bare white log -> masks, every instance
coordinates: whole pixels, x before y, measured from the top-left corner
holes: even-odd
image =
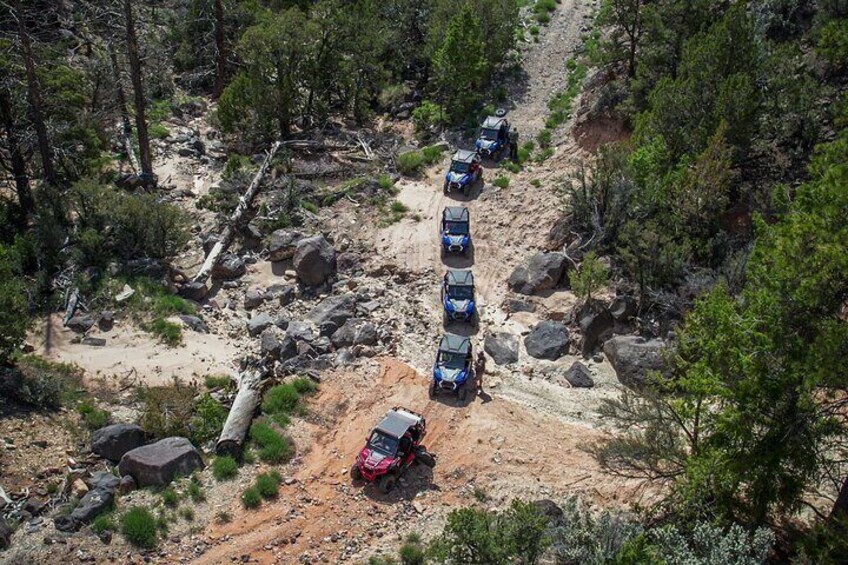
[[[245,213],[249,210],[255,197],[259,191],[263,177],[266,173],[273,158],[280,147],[282,142],[276,141],[268,152],[265,159],[244,194],[240,197],[238,205],[231,216],[220,237],[206,258],[201,268],[193,278],[192,282],[205,282],[211,274],[212,270],[222,255],[228,248],[235,236],[236,229]]]
[[[228,455],[234,457],[240,457],[244,442],[257,409],[261,403],[267,370],[263,367],[249,369],[239,376],[239,388],[223,428],[215,449],[217,455]]]

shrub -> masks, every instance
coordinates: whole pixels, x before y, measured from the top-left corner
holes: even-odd
[[[420,150],[412,150],[398,155],[396,161],[397,168],[400,173],[406,176],[412,176],[417,174],[420,170],[424,163],[424,153]]]
[[[235,459],[230,456],[216,456],[213,461],[212,466],[212,473],[214,478],[218,481],[224,481],[234,478],[238,472],[238,465]]]
[[[259,447],[259,456],[261,460],[270,463],[281,463],[290,459],[293,454],[293,447],[289,439],[284,437],[265,422],[259,421],[252,424],[250,430],[250,437]]]
[[[529,29],[529,33],[533,36],[538,36],[540,32],[540,28],[536,25],[532,25]]]
[[[152,309],[152,313],[158,317],[165,317],[177,314],[186,314],[188,315],[196,313],[196,309],[194,305],[186,300],[178,296],[170,294],[160,294],[154,298]]]
[[[86,428],[90,430],[96,430],[106,426],[109,422],[111,416],[108,410],[98,409],[85,400],[76,407]]]
[[[184,507],[179,510],[180,517],[187,521],[193,521],[195,518],[195,513],[193,509],[189,507]]]
[[[436,145],[432,146],[427,146],[422,149],[423,159],[425,164],[430,165],[437,163],[441,158],[443,151],[441,147]]]
[[[388,110],[393,109],[402,103],[403,103],[409,93],[409,90],[407,86],[403,84],[395,84],[384,87],[379,95],[379,102],[381,107]]]
[[[584,300],[591,300],[592,293],[605,284],[608,277],[608,269],[597,257],[593,250],[585,256],[578,271],[570,276],[570,280],[575,294],[580,298]]]
[[[27,355],[17,359],[15,368],[0,368],[3,373],[0,379],[0,391],[3,395],[38,408],[57,409],[72,396],[81,382],[82,372],[78,367],[68,364],[51,362],[33,355]]]
[[[386,174],[381,174],[377,179],[378,184],[382,190],[389,192],[393,191],[395,182],[390,176]]]
[[[508,177],[501,176],[496,178],[492,181],[493,185],[498,187],[501,188],[507,188],[509,185],[510,181]]]
[[[550,15],[546,12],[536,12],[535,17],[536,21],[541,24],[545,24],[549,23],[551,19]]]
[[[532,179],[530,182],[530,183],[533,187],[538,188],[542,186],[542,184],[541,180],[537,179]]]
[[[263,498],[268,499],[276,497],[282,480],[278,472],[274,471],[267,473],[263,473],[257,476],[256,481],[256,488]]]
[[[390,207],[391,212],[397,214],[402,214],[406,213],[409,209],[406,205],[399,201],[395,200],[391,202]]]
[[[144,325],[145,329],[159,338],[160,342],[172,347],[176,347],[182,344],[182,329],[180,325],[176,323],[168,321],[161,317],[155,319],[149,323]]]
[[[537,13],[551,12],[555,11],[557,3],[556,0],[537,0],[534,6],[534,11]]]
[[[605,511],[595,516],[583,506],[576,496],[567,499],[561,507],[563,514],[562,524],[551,531],[552,549],[558,563],[635,563],[652,561],[617,561],[616,557],[622,548],[641,533],[642,529],[640,525],[627,521],[621,516]]]
[[[505,170],[514,174],[515,174],[521,171],[521,166],[519,163],[509,160],[505,160],[500,163],[500,167]]]
[[[206,496],[195,474],[188,486],[187,492],[189,496],[193,502],[198,503],[202,502],[206,500]],[[214,468],[213,473],[214,475]]]
[[[160,123],[152,123],[148,129],[149,134],[152,138],[159,139],[166,139],[170,134],[170,130],[164,125]]]
[[[241,496],[241,501],[244,507],[248,509],[253,509],[258,507],[261,503],[262,497],[259,491],[256,486],[251,486],[244,491]]]
[[[534,162],[541,163],[545,161],[549,158],[554,154],[554,149],[551,147],[546,147],[541,151],[534,157]]]
[[[117,526],[113,512],[106,512],[96,516],[90,524],[89,527],[94,534],[99,534],[105,531],[117,531]]]
[[[261,407],[263,413],[272,417],[279,415],[288,415],[294,412],[298,407],[300,394],[293,384],[282,384],[273,387],[266,392]]]
[[[313,214],[317,213],[318,209],[318,205],[314,203],[307,200],[300,200],[300,207],[305,210]]]
[[[226,389],[232,387],[232,382],[229,376],[223,375],[207,375],[204,379],[204,384],[206,388],[211,390],[216,389]]]
[[[138,424],[157,439],[176,436],[188,437],[192,436],[190,425],[194,409],[194,400],[197,390],[193,387],[184,385],[177,381],[173,385],[142,388],[138,392],[141,403],[141,413]]]
[[[439,105],[430,101],[425,100],[416,108],[412,111],[412,118],[417,130],[421,131],[444,124],[447,117],[443,108]]]
[[[291,384],[299,394],[303,395],[306,394],[311,393],[317,390],[317,385],[311,378],[307,377],[298,377],[291,382]]]
[[[191,432],[190,439],[196,443],[202,443],[215,438],[220,434],[227,417],[228,411],[220,402],[216,400],[208,393],[204,393],[196,403],[194,410],[194,414],[190,422],[190,428]]]
[[[552,131],[548,128],[541,130],[537,136],[537,140],[542,148],[547,148],[550,144],[552,140]]]
[[[232,153],[230,153],[222,174],[222,178],[229,180],[234,176],[242,172],[250,166],[251,162],[249,157]]]
[[[399,552],[400,560],[403,565],[423,565],[425,562],[425,554],[421,546],[416,543],[406,543],[401,546]]]
[[[121,518],[121,530],[126,539],[132,544],[144,548],[150,548],[156,546],[157,536],[157,522],[153,515],[145,508],[136,506],[129,509]]]
[[[170,508],[176,508],[179,503],[179,496],[177,492],[172,487],[168,487],[163,490],[160,494],[162,501],[164,505]]]

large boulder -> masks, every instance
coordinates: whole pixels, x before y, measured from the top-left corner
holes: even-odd
[[[510,289],[520,294],[531,295],[547,289],[553,289],[558,285],[564,274],[567,260],[562,253],[555,252],[547,253],[541,252],[532,256],[527,263],[517,266],[509,277],[508,284]]]
[[[567,371],[564,376],[572,387],[581,388],[592,388],[594,385],[594,381],[588,368],[578,361],[575,361]]]
[[[263,331],[260,337],[260,345],[261,353],[274,359],[283,360],[291,357],[297,354],[297,349],[296,342],[288,335],[279,335],[279,330],[274,327],[269,327]]]
[[[664,370],[664,365],[662,354],[665,344],[662,340],[656,339],[647,340],[638,336],[617,336],[607,341],[604,345],[604,352],[616,373],[617,377],[622,384],[634,388],[642,386],[650,373]]]
[[[113,461],[119,461],[125,453],[143,445],[146,439],[146,435],[143,429],[136,425],[130,424],[114,424],[99,429],[93,432],[91,440],[91,451],[104,458]]]
[[[233,280],[243,276],[246,272],[246,266],[243,260],[235,254],[225,254],[212,269],[211,275],[213,279],[220,280]]]
[[[182,286],[179,291],[180,296],[186,299],[198,302],[204,299],[208,293],[208,288],[204,282],[191,282]]]
[[[591,302],[580,309],[577,316],[577,320],[582,336],[581,351],[583,355],[589,355],[599,342],[604,338],[609,336],[612,331],[614,324],[613,316],[605,305],[599,302]]]
[[[73,532],[77,530],[83,525],[89,523],[98,515],[112,508],[115,500],[115,492],[120,483],[120,479],[108,472],[101,471],[94,474],[89,489],[81,498],[70,514],[63,514],[54,518],[54,524],[57,530],[65,532]]]
[[[187,438],[180,437],[171,437],[146,446],[139,447],[126,453],[121,459],[118,467],[121,475],[131,475],[139,488],[150,486],[164,486],[169,484],[177,475],[184,476],[190,475],[193,471],[203,469],[204,465],[200,454]]]
[[[246,324],[248,332],[251,337],[257,337],[265,330],[274,324],[274,321],[268,313],[260,313],[249,319]]]
[[[92,316],[85,314],[71,317],[65,325],[76,333],[85,333],[94,326],[96,322]]]
[[[297,276],[302,283],[310,286],[322,284],[336,272],[336,253],[334,248],[322,235],[301,239],[297,244],[293,258],[293,263]]]
[[[497,365],[506,365],[517,362],[519,358],[519,344],[517,336],[505,332],[487,333],[484,342],[484,350],[494,361]]]
[[[331,341],[336,348],[347,347],[353,345],[373,345],[377,343],[378,339],[378,333],[376,327],[371,323],[361,319],[352,318],[348,320],[330,336]]]
[[[260,289],[253,288],[248,290],[245,294],[244,301],[244,309],[249,310],[254,309],[260,306],[264,302],[266,298],[266,294]]]
[[[525,346],[529,355],[538,359],[555,360],[561,357],[567,353],[570,343],[570,338],[567,327],[564,324],[550,321],[542,321],[533,328],[524,341]]]
[[[309,312],[307,316],[313,322],[320,327],[327,322],[333,322],[337,328],[342,326],[346,321],[354,316],[356,312],[356,304],[354,294],[344,294],[346,295],[331,296],[325,299]]]
[[[291,259],[294,255],[298,242],[303,239],[303,234],[295,230],[280,229],[272,232],[268,248],[268,259],[273,262],[281,261]]]

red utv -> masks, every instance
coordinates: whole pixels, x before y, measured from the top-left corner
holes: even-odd
[[[389,411],[386,415],[371,432],[350,471],[352,479],[357,480],[363,479],[370,483],[376,482],[378,487],[382,492],[387,493],[392,490],[403,472],[417,461],[431,468],[435,465],[435,459],[421,443],[426,432],[426,423],[424,417],[409,410],[396,407]]]

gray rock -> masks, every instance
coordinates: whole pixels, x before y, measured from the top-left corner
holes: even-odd
[[[262,304],[265,300],[266,296],[261,290],[257,289],[250,289],[245,293],[244,304],[244,308],[248,310],[256,308]]]
[[[135,490],[137,487],[136,483],[132,476],[128,475],[124,475],[120,480],[118,489],[121,494],[126,494]]]
[[[291,259],[294,255],[298,242],[304,238],[303,234],[295,230],[282,229],[272,232],[268,248],[268,259],[273,262],[281,261]]]
[[[578,361],[575,361],[565,373],[565,378],[573,387],[582,388],[592,388],[594,384],[591,374],[588,368]]]
[[[114,312],[110,311],[101,311],[98,321],[98,328],[102,331],[107,332],[111,330],[114,326]]]
[[[599,302],[592,302],[584,306],[578,314],[577,321],[582,335],[581,350],[583,355],[588,356],[600,341],[609,336],[613,328],[614,322],[612,315],[605,305]]]
[[[259,336],[262,332],[273,324],[273,319],[266,313],[261,313],[254,316],[247,321],[247,329],[250,336],[255,337]]]
[[[11,537],[14,531],[3,518],[0,518],[0,549],[6,549],[10,546],[11,542]]]
[[[300,321],[290,321],[286,331],[286,335],[295,341],[312,341],[317,337],[314,326],[308,322]]]
[[[348,347],[353,345],[357,330],[358,320],[354,319],[350,319],[332,334],[331,339],[334,345],[338,348]]]
[[[517,362],[519,358],[519,346],[518,339],[515,335],[504,332],[488,333],[484,341],[484,350],[494,361],[497,365],[505,365]]]
[[[361,270],[361,260],[358,254],[351,252],[341,252],[337,258],[337,271],[344,273],[353,273]]]
[[[225,254],[213,268],[211,275],[213,279],[220,280],[233,280],[243,276],[246,272],[246,267],[244,262],[241,258],[234,254]]]
[[[89,487],[92,489],[100,488],[114,492],[120,486],[120,478],[109,472],[103,471],[99,471],[94,473],[93,477],[88,482]]]
[[[627,322],[635,316],[638,310],[638,305],[636,301],[633,297],[623,295],[615,297],[610,306],[610,312],[613,318],[617,322]]]
[[[294,268],[300,281],[306,285],[312,286],[321,284],[336,272],[336,253],[333,246],[321,235],[300,240],[297,244],[293,259]]]
[[[604,346],[604,352],[616,372],[616,376],[621,383],[632,388],[638,388],[644,384],[647,377],[653,372],[661,372],[666,367],[661,356],[666,343],[657,339],[647,340],[638,336],[617,336],[607,341]]]
[[[328,337],[322,336],[315,340],[311,343],[311,347],[319,354],[325,354],[333,352],[335,349],[332,343]]]
[[[354,345],[373,345],[377,343],[378,339],[378,335],[376,327],[370,323],[365,323],[360,327],[358,328],[355,334],[353,342]]]
[[[531,313],[536,311],[536,305],[532,303],[523,300],[513,299],[507,299],[505,303],[505,308],[509,313],[527,312]]]
[[[145,444],[146,434],[139,426],[131,424],[114,424],[99,429],[93,432],[91,440],[91,451],[100,456],[113,461],[119,461],[125,453]]]
[[[102,347],[106,345],[106,339],[102,338],[98,338],[89,336],[85,336],[81,341],[81,344],[96,347]]]
[[[543,499],[532,502],[540,512],[543,515],[547,518],[549,525],[556,527],[562,525],[564,521],[564,512],[555,502],[549,499]]]
[[[527,263],[517,266],[508,279],[508,285],[510,289],[521,294],[530,295],[549,289],[555,288],[559,283],[565,271],[566,259],[562,253],[554,252],[550,253],[537,253],[530,258]]]
[[[114,499],[115,488],[110,489],[96,488],[86,493],[71,513],[70,517],[77,525],[87,524],[99,514],[112,506]]]
[[[548,321],[542,321],[534,327],[524,341],[525,346],[529,355],[538,359],[556,360],[566,354],[568,350],[570,342],[570,338],[566,326],[560,323]]]
[[[167,267],[160,261],[156,259],[147,258],[125,261],[123,269],[124,272],[131,275],[141,275],[153,278],[162,278],[167,272]]]
[[[146,446],[139,447],[126,453],[121,459],[118,467],[121,475],[131,475],[139,487],[168,485],[176,475],[185,476],[190,475],[193,471],[203,469],[204,465],[201,456],[188,439],[180,437],[171,437]]]
[[[266,299],[278,300],[281,306],[286,306],[292,303],[295,297],[295,288],[290,285],[276,284],[268,287],[265,292]]]
[[[279,338],[278,340],[277,331],[272,326],[262,331],[260,338],[260,351],[263,356],[268,356],[275,359],[279,359],[279,353],[281,344]]]
[[[200,317],[191,315],[179,315],[179,319],[180,319],[182,323],[194,331],[200,333],[209,333],[209,328],[207,325]]]
[[[337,328],[342,326],[349,319],[354,317],[356,309],[355,299],[352,294],[344,294],[346,295],[332,296],[325,299],[309,312],[307,317],[317,325],[320,326],[326,322],[333,322]]]
[[[204,282],[189,282],[181,287],[179,291],[180,296],[186,299],[198,302],[204,299],[208,293],[208,288]]]
[[[69,319],[65,325],[73,331],[79,333],[85,333],[94,326],[95,320],[90,316],[86,314],[75,316]]]

